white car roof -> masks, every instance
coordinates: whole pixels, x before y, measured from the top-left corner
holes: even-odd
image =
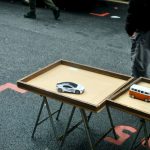
[[[71,82],[59,82],[61,83],[57,83],[57,85],[61,85],[65,84],[66,85],[70,85],[76,87],[79,85],[80,84],[78,84]]]
[[[133,84],[130,88],[131,91],[133,87],[133,89],[135,89],[149,93],[150,93],[150,88],[149,88],[135,84]]]

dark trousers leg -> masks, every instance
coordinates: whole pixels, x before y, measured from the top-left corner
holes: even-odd
[[[53,10],[57,10],[58,9],[56,5],[54,4],[53,0],[44,0],[44,1],[49,8]]]
[[[150,32],[144,33],[145,32],[140,32],[136,34],[134,38],[131,39],[132,43],[131,53],[132,69],[132,76],[136,77],[137,78],[142,76],[143,77],[148,77],[147,71],[148,67],[150,60],[149,62],[150,52],[150,46],[149,42],[150,38]]]
[[[35,13],[36,11],[36,0],[29,0],[30,11]]]

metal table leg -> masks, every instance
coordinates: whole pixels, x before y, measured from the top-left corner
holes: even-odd
[[[92,144],[90,132],[88,124],[88,120],[85,112],[84,109],[80,109],[80,111],[84,125],[87,136],[90,146],[90,149],[93,150],[94,150],[93,144]]]
[[[66,136],[68,136],[70,132],[70,133],[73,131],[80,125],[83,123],[83,120],[82,119],[76,124],[72,126],[69,130],[69,126],[68,129],[66,130]],[[87,119],[88,119],[88,123],[91,117],[92,114],[92,112],[89,113],[89,115],[87,116]],[[62,140],[64,138],[64,134],[63,135],[59,136],[59,140]],[[70,122],[71,125],[71,122],[70,121],[68,121],[68,124]],[[69,120],[70,120],[70,117],[69,117]],[[73,110],[72,110],[73,111]],[[73,113],[74,113],[74,112]]]
[[[88,122],[89,122],[92,115],[92,112],[90,112],[90,114],[88,116]]]
[[[117,139],[117,136],[114,128],[116,127],[114,126],[113,122],[110,111],[109,107],[106,105],[106,108],[108,115],[110,121],[111,127],[105,134],[96,141],[94,145],[96,146],[109,134],[112,130],[113,132],[115,139]]]
[[[144,145],[148,147],[148,143],[149,137],[146,125],[146,121],[144,124],[144,129],[145,141]]]
[[[52,116],[52,114],[50,108],[48,104],[47,98],[45,97],[43,97],[44,102],[45,102],[48,113],[50,120],[50,122],[52,126],[55,137],[57,140],[57,134],[56,130]]]
[[[40,110],[38,114],[36,122],[34,127],[33,132],[31,137],[34,138],[34,136],[36,129],[37,128],[40,117],[44,104],[44,99],[41,104]]]
[[[67,126],[65,130],[65,132],[62,138],[62,139],[61,143],[60,148],[62,147],[65,141],[66,137],[68,133],[68,130],[70,126],[72,120],[76,107],[74,106],[71,112]]]
[[[141,121],[139,129],[135,138],[131,146],[130,150],[135,150],[136,149],[141,145],[142,141],[141,141],[134,147],[135,144],[140,132],[142,128],[144,129],[145,143],[145,147],[146,145],[148,149],[148,142],[150,134],[149,136],[148,134],[145,120],[143,118],[142,120],[141,118],[140,123]]]
[[[114,126],[113,122],[110,111],[109,106],[106,105],[106,107],[108,114],[110,122],[112,129],[115,139],[117,139],[117,136],[114,128],[116,127]]]
[[[60,119],[59,118],[59,116],[63,106],[63,102],[62,102],[58,111],[58,113],[56,117],[56,120]]]
[[[70,129],[69,128],[74,114],[75,108],[74,106],[71,113],[71,114],[69,118],[69,119],[66,129],[65,128],[65,133],[59,137],[59,140],[62,140],[60,149],[61,149],[68,134],[78,127],[83,121],[87,137],[90,145],[90,149],[93,150],[94,150],[94,149],[101,140],[109,133],[113,130],[113,132],[116,139],[117,137],[116,132],[115,132],[113,123],[110,112],[109,108],[107,106],[107,110],[109,117],[111,125],[112,128],[99,139],[96,143],[92,143],[91,137],[90,130],[88,123],[91,117],[92,113],[91,111],[88,116],[86,114],[84,109],[80,109],[81,117],[82,115],[82,120],[80,121]]]
[[[54,124],[52,116],[57,113],[58,113],[56,119],[58,119],[63,105],[63,103],[61,103],[60,108],[56,111],[52,113],[51,112],[48,102],[46,97],[43,96],[43,100],[41,104],[40,108],[36,121],[33,131],[32,136],[30,137],[34,138],[34,135],[38,125],[42,124],[43,122],[50,118],[50,122],[52,126],[56,139],[57,139],[57,136],[55,135],[57,135],[55,126],[54,125]],[[48,113],[48,117],[47,117],[40,121],[40,117],[44,106],[45,103]]]

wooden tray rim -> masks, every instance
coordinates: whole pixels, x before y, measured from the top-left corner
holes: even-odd
[[[70,104],[87,109],[91,111],[95,111],[96,112],[104,106],[106,102],[106,98],[107,99],[112,95],[118,91],[120,89],[121,89],[127,84],[131,83],[134,79],[133,77],[126,75],[118,73],[105,70],[98,68],[93,67],[84,65],[83,64],[79,64],[77,63],[64,60],[59,60],[55,62],[50,64],[47,66],[34,72],[31,74],[17,81],[17,85],[18,87],[26,90],[31,91],[39,95],[46,96],[50,98],[53,98]],[[77,68],[101,74],[109,76],[116,78],[122,79],[127,81],[126,83],[121,86],[112,93],[109,95],[99,103],[96,105],[91,104],[87,102],[85,103],[79,100],[70,98],[60,94],[52,92],[53,91],[47,91],[36,87],[27,83],[30,79],[31,80],[36,77],[52,69],[61,64]]]
[[[132,114],[138,117],[143,118],[147,120],[150,120],[150,114],[144,111],[139,110],[134,108],[130,106],[124,105],[117,102],[114,100],[119,96],[120,96],[129,90],[130,86],[134,84],[140,83],[141,82],[145,82],[150,83],[150,79],[142,77],[136,79],[135,80],[126,86],[121,89],[121,90],[117,92],[113,95],[108,98],[106,104],[107,105],[108,105],[121,110]]]

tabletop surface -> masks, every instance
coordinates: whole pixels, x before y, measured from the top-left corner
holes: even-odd
[[[130,112],[133,112],[134,114],[134,110],[138,116],[139,113],[140,117],[147,117],[147,119],[150,119],[150,102],[145,102],[145,101],[134,98],[131,98],[129,95],[129,86],[128,89],[127,89],[123,92],[120,94],[119,92],[117,97],[117,93],[114,98],[113,98],[110,100],[116,103],[116,104],[120,104],[120,106],[125,106],[124,110],[125,109],[130,108]],[[135,84],[150,88],[150,83],[140,80],[142,81],[140,81],[137,83]],[[145,116],[142,116],[143,115]]]
[[[72,66],[61,64],[59,64],[52,68],[35,77],[31,78],[29,79],[31,80],[24,81],[24,83],[29,85],[43,90],[46,91],[69,98],[76,101],[77,102],[76,104],[78,105],[78,102],[85,103],[83,104],[88,104],[95,107],[99,106],[104,100],[107,97],[117,89],[121,86],[125,84],[127,81],[126,79],[123,79],[103,74],[98,73]],[[62,93],[58,92],[56,88],[56,84],[60,82],[72,82],[80,84],[84,86],[86,91],[82,94],[78,94]]]

